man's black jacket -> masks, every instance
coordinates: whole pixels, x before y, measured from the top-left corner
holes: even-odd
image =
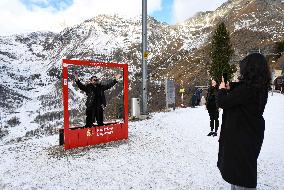
[[[75,81],[80,90],[86,92],[87,98],[86,105],[87,109],[95,108],[101,106],[106,106],[106,100],[105,96],[104,91],[109,89],[113,87],[117,82],[117,80],[113,79],[113,80],[107,83],[108,84],[103,84],[99,83],[95,85],[90,83],[85,85],[80,82],[80,80]]]

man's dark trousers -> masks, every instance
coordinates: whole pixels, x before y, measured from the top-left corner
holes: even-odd
[[[218,121],[219,117],[219,111],[215,109],[213,110],[208,110],[210,118],[210,127],[212,132],[214,129],[214,120],[215,122],[215,132],[219,131],[218,130],[219,124],[219,119]]]
[[[103,124],[103,107],[101,106],[97,106],[95,107],[91,107],[86,109],[86,126],[84,127],[92,127],[93,124],[96,120],[98,125],[98,126],[102,126]]]

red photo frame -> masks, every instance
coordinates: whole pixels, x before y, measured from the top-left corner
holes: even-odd
[[[121,140],[128,139],[128,64],[122,64],[106,62],[83,61],[81,60],[72,60],[62,59],[62,82],[63,96],[64,118],[64,129],[60,131],[60,137],[59,141],[62,146],[64,143],[64,149],[66,150],[74,148],[81,147],[98,144]],[[123,90],[124,94],[123,101],[124,105],[123,122],[105,122],[105,126],[95,126],[91,128],[75,127],[71,127],[69,124],[68,96],[68,65],[101,67],[116,68],[121,68],[123,71]]]

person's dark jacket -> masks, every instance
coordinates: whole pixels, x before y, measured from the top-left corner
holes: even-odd
[[[195,107],[197,104],[197,100],[195,92],[192,96],[191,101],[192,107]]]
[[[219,142],[219,149],[217,165],[224,180],[234,185],[250,188],[255,188],[257,184],[257,159],[259,155],[264,137],[265,121],[262,115],[267,101],[268,93],[267,91],[257,92],[257,90],[248,88],[243,83],[237,86],[229,93],[224,89],[218,90],[218,105],[223,109],[222,126]]]
[[[106,84],[103,84],[99,83],[95,85],[94,85],[90,83],[85,85],[80,82],[80,80],[75,81],[80,90],[86,92],[87,98],[86,105],[87,109],[89,109],[101,106],[106,106],[106,100],[105,96],[104,91],[109,89],[114,86],[117,82],[114,78],[113,80],[112,80]]]
[[[202,91],[201,89],[197,89],[195,93],[196,93],[197,103],[198,106],[200,103]]]
[[[210,110],[214,111],[218,109],[217,94],[218,91],[216,87],[210,86],[208,89],[207,95],[206,98],[206,107],[208,111],[212,111]]]

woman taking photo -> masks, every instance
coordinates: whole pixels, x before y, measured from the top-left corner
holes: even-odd
[[[218,106],[223,109],[222,127],[219,140],[219,149],[217,165],[224,180],[231,184],[231,189],[236,190],[255,189],[257,185],[257,159],[259,155],[264,137],[265,121],[263,115],[268,96],[268,91],[270,87],[271,76],[266,59],[262,54],[256,53],[246,56],[240,63],[240,72],[239,83],[234,83],[234,87],[224,83],[224,78],[219,86],[218,97]]]

